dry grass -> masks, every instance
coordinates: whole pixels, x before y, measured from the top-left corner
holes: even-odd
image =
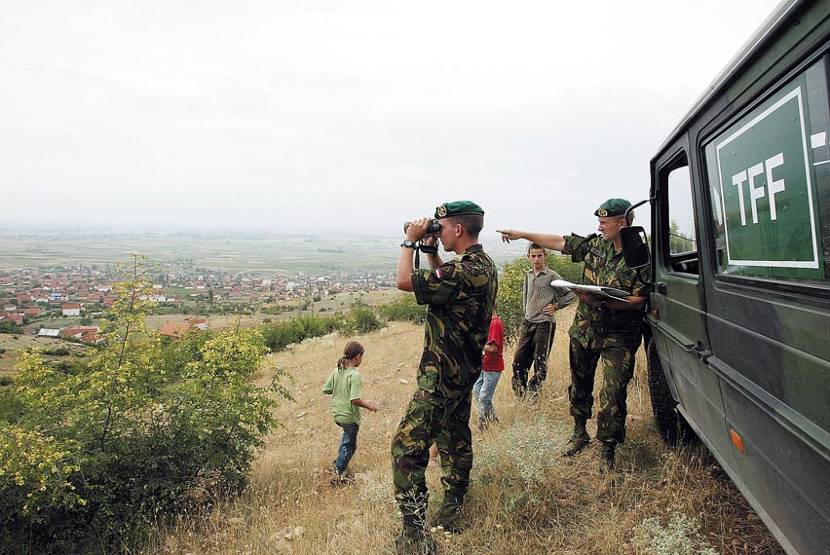
[[[628,441],[620,448],[618,459],[624,478],[613,483],[597,475],[597,446],[570,460],[556,454],[570,432],[567,401],[567,327],[573,308],[563,313],[551,358],[551,370],[542,400],[533,406],[513,400],[507,371],[495,395],[501,423],[481,435],[474,431],[476,459],[466,511],[471,525],[467,532],[450,539],[440,539],[441,554],[494,554],[697,553],[709,548],[715,553],[782,553],[777,544],[703,447],[693,447],[680,452],[665,449],[652,425],[642,352],[629,393]],[[422,328],[397,322],[379,333],[357,338],[367,349],[362,369],[365,397],[380,402],[380,412],[364,415],[355,456],[349,468],[357,475],[355,484],[334,489],[329,484],[325,469],[334,458],[340,431],[330,419],[328,398],[319,392],[346,339],[325,337],[274,356],[269,363],[293,374],[296,402],[282,406],[277,414],[286,427],[270,437],[253,470],[250,487],[242,498],[217,503],[207,514],[182,516],[173,526],[153,530],[145,554],[202,554],[218,553],[371,554],[387,552],[399,525],[391,493],[389,444],[412,390],[422,343]],[[440,503],[439,469],[430,464],[431,509]]]

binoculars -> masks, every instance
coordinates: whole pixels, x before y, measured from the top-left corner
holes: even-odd
[[[428,235],[436,235],[440,233],[442,226],[438,219],[431,219],[426,233]],[[412,222],[405,222],[403,226],[404,234]]]

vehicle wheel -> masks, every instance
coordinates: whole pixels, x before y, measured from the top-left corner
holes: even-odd
[[[697,440],[696,435],[677,409],[677,402],[672,397],[658,353],[655,342],[652,338],[647,345],[648,379],[653,412],[658,429],[665,442],[670,446],[685,445],[692,443]]]

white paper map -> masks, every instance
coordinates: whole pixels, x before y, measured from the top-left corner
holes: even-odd
[[[553,287],[584,291],[598,296],[624,302],[630,302],[625,298],[631,295],[629,292],[611,287],[602,286],[577,284],[564,280],[559,279],[551,282]]]

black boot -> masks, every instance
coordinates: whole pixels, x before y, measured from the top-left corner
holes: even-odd
[[[591,439],[586,430],[586,419],[575,418],[575,425],[573,434],[564,447],[561,453],[563,456],[570,457],[577,454],[586,448],[589,444]]]
[[[431,535],[426,529],[427,493],[422,494],[416,494],[398,498],[399,506],[402,515],[403,523],[402,531],[396,539],[394,545],[394,550],[397,555],[434,555],[436,551],[436,545]]]
[[[442,503],[435,520],[435,525],[442,528],[446,532],[454,534],[461,533],[464,528],[461,521],[462,517],[461,508],[463,504],[464,494],[450,491],[445,491]]]
[[[615,467],[615,453],[616,443],[603,441],[602,444],[600,454],[599,470],[600,474],[604,475],[613,471]]]
[[[409,526],[404,525],[401,532],[395,541],[394,548],[396,555],[434,555],[437,550],[435,542],[429,532],[422,528]]]

